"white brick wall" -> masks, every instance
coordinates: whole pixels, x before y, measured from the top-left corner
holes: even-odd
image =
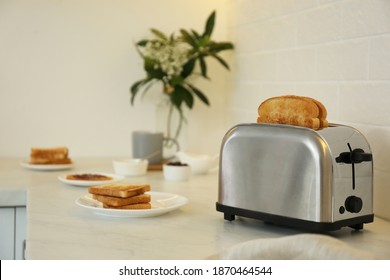
[[[352,125],[360,130],[366,135],[374,153],[374,210],[376,215],[390,219],[390,48],[390,0],[232,0],[227,3],[231,19],[229,27],[236,48],[233,68],[234,84],[228,108],[231,125],[242,122],[255,122],[257,114],[257,106],[267,97],[289,93],[310,96],[323,102],[328,110],[328,119],[332,122]]]

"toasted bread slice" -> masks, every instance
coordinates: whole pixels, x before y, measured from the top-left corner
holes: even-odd
[[[52,148],[31,148],[31,151],[30,156],[39,158],[41,157],[46,158],[50,158],[63,159],[68,157],[68,148],[66,147],[56,147]]]
[[[30,157],[30,163],[33,164],[67,164],[71,163],[71,161],[68,157],[68,148],[66,147],[55,147],[53,148],[31,148]]]
[[[121,184],[105,184],[107,185],[93,186],[88,188],[88,192],[92,194],[109,196],[126,198],[142,194],[147,191],[150,191],[150,185],[148,184],[141,185]]]
[[[302,118],[298,116],[282,117],[284,116],[278,117],[269,117],[265,116],[261,117],[259,116],[257,119],[257,123],[262,123],[281,124],[285,124],[304,127],[309,128],[316,130],[318,130],[321,126],[321,124],[320,119],[316,118]]]
[[[116,207],[103,204],[103,208],[118,209],[133,209],[131,210],[151,209],[151,204],[149,203],[140,203],[136,204],[132,204],[120,206]]]
[[[328,127],[328,121],[326,120],[327,116],[327,111],[325,107],[322,103],[317,100],[313,98],[307,97],[303,97],[313,102],[318,106],[319,110],[320,127],[323,128]]]
[[[98,195],[94,194],[93,197],[94,199],[99,201],[108,206],[116,207],[133,204],[148,203],[151,201],[151,196],[148,194],[143,194],[130,197],[126,198],[115,197]]]
[[[319,116],[320,114],[320,110],[316,103],[308,99],[302,97],[291,95],[285,95],[287,96],[282,96],[270,98],[261,103],[258,109],[258,116],[257,123],[273,123],[295,125],[315,129],[319,129],[321,125]]]

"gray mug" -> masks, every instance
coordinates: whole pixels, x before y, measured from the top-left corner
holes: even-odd
[[[177,152],[180,149],[179,144],[175,139],[171,138],[164,137],[163,133],[159,132],[155,133],[143,131],[134,131],[132,134],[132,146],[133,158],[138,158],[147,159],[151,165],[162,164],[164,160],[168,160],[174,157],[165,158],[163,154],[163,150],[164,142],[168,142],[173,143],[176,147]]]

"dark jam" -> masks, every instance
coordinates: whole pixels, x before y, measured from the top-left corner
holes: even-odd
[[[86,174],[77,174],[69,175],[68,174],[67,179],[74,180],[110,180],[113,178],[100,174],[84,173]]]
[[[188,164],[180,162],[181,161],[176,161],[174,162],[170,162],[166,165],[173,166],[188,166]]]

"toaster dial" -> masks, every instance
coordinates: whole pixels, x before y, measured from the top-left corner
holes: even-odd
[[[350,196],[346,199],[345,204],[345,209],[348,211],[352,213],[358,213],[362,210],[363,204],[362,198],[354,196]]]

